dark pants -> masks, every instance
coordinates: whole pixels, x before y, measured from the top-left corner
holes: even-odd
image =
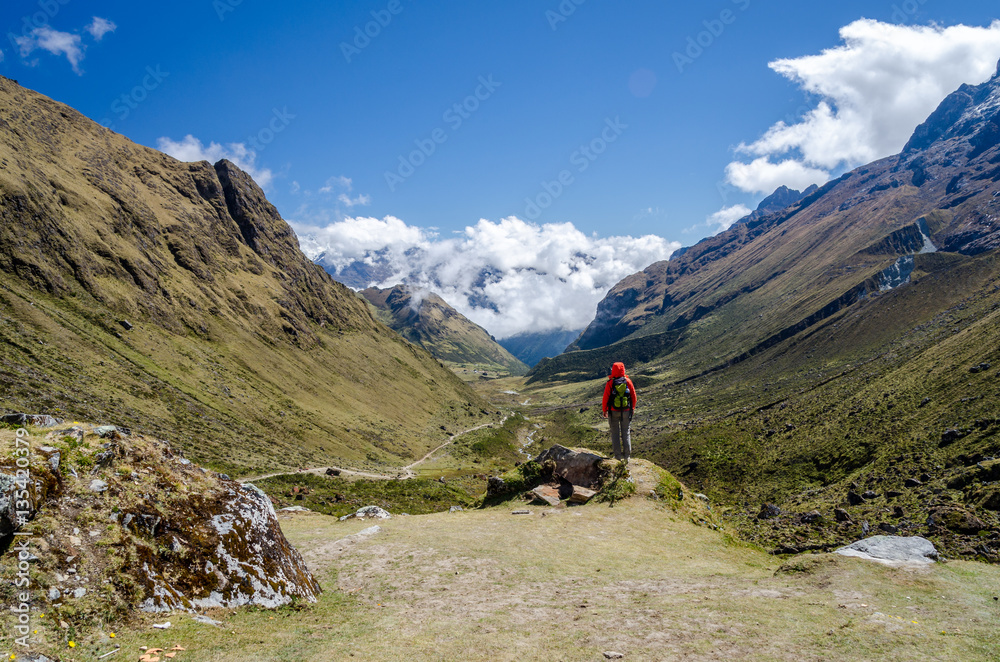
[[[631,456],[630,424],[633,413],[630,409],[621,411],[609,410],[609,420],[613,450],[616,459],[627,461]]]

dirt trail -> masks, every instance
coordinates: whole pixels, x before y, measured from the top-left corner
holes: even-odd
[[[372,473],[329,465],[296,471],[282,471],[240,479],[242,483],[254,482],[282,475],[301,474],[325,475],[326,471],[331,468],[338,471],[343,475],[379,480],[411,479],[417,477],[414,469],[428,460],[439,451],[449,445],[462,436],[481,429],[495,425],[492,421],[459,432],[452,436],[448,441],[433,449],[416,461],[399,469],[395,474],[382,474]],[[509,413],[496,425],[502,426],[509,417]]]

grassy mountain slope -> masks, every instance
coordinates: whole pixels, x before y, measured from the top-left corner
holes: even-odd
[[[380,318],[390,327],[412,342],[424,348],[440,360],[458,364],[472,364],[492,368],[498,368],[515,375],[524,375],[527,371],[527,366],[498,344],[496,340],[486,331],[461,314],[434,293],[423,294],[416,306],[413,300],[414,293],[403,284],[388,289],[369,288],[360,292],[376,309]]]
[[[0,78],[0,344],[0,408],[11,410],[39,410],[69,418],[112,422],[126,420],[169,439],[201,462],[237,473],[339,460],[391,464],[417,457],[442,441],[441,422],[469,422],[480,417],[480,399],[427,353],[411,346],[372,317],[364,303],[300,254],[294,234],[250,177],[230,163],[183,163],[110,132],[63,105]]]
[[[597,317],[570,350],[586,350],[635,341],[641,346],[647,336],[662,335],[660,356],[668,352],[688,376],[744,358],[817,323],[840,310],[880,291],[884,285],[883,274],[900,258],[923,250],[925,233],[940,250],[970,257],[1000,246],[998,186],[1000,179],[1000,118],[1000,79],[999,75],[978,88],[964,87],[943,103],[941,108],[921,127],[903,153],[859,168],[815,191],[790,206],[734,225],[730,230],[701,242],[676,259],[657,263],[617,284],[599,306]],[[571,352],[537,368],[549,378],[560,373],[585,372],[590,356]]]

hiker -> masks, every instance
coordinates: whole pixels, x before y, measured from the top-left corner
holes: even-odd
[[[608,378],[604,391],[602,403],[602,416],[609,419],[613,451],[616,459],[627,463],[631,455],[630,424],[637,402],[637,396],[633,383],[626,373],[624,363],[617,362],[612,365],[611,374]]]

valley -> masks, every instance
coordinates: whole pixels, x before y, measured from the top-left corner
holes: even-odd
[[[14,602],[17,577],[30,578],[37,653],[69,661],[180,645],[195,660],[352,659],[549,659],[758,659],[762,660],[987,659],[997,657],[1000,559],[1000,70],[991,80],[953,92],[899,152],[802,191],[781,187],[735,224],[611,286],[588,328],[495,338],[435,294],[397,286],[353,291],[304,256],[294,232],[250,175],[228,160],[187,163],[131,142],[62,105],[0,77],[0,414],[0,543],[7,554],[21,535],[35,540],[35,552],[0,568],[4,599]],[[611,362],[623,360],[641,398],[632,426],[633,460],[627,467],[613,460],[600,400]],[[937,563],[881,565],[835,553],[848,544],[878,536],[927,539],[936,549]],[[592,476],[574,481],[545,451],[578,451]],[[170,612],[171,627],[153,629]]]

